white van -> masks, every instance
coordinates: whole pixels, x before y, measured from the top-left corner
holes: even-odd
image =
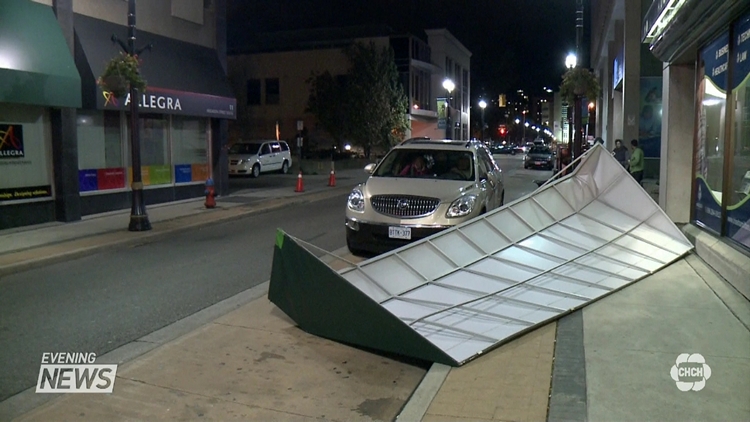
[[[251,175],[256,178],[262,173],[278,171],[284,174],[288,173],[292,163],[291,153],[288,145],[285,141],[265,140],[259,141],[245,141],[236,143],[230,147],[228,154],[230,175]]]

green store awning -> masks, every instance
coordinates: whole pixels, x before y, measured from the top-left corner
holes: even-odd
[[[28,0],[0,0],[0,102],[26,104],[56,107],[81,108],[81,80],[71,53],[55,15],[51,7]]]

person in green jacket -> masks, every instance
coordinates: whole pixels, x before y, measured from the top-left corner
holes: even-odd
[[[643,186],[642,182],[643,178],[644,162],[644,154],[642,149],[638,145],[638,141],[635,139],[631,140],[632,149],[632,153],[629,161],[629,165],[630,173],[639,184]]]

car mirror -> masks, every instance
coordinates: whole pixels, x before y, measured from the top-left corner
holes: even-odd
[[[369,173],[373,173],[374,169],[375,169],[376,165],[375,163],[370,163],[364,167],[365,172]]]

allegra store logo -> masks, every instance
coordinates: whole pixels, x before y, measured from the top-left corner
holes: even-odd
[[[147,108],[161,110],[182,110],[180,98],[166,95],[142,94],[138,100],[138,106],[141,108]],[[103,90],[102,94],[105,101],[104,107],[108,106],[119,107],[119,102],[117,98],[109,92]],[[125,98],[124,106],[130,106],[130,94],[128,93]]]
[[[0,158],[22,158],[25,156],[23,142],[22,129],[22,125],[16,125],[0,124]]]

